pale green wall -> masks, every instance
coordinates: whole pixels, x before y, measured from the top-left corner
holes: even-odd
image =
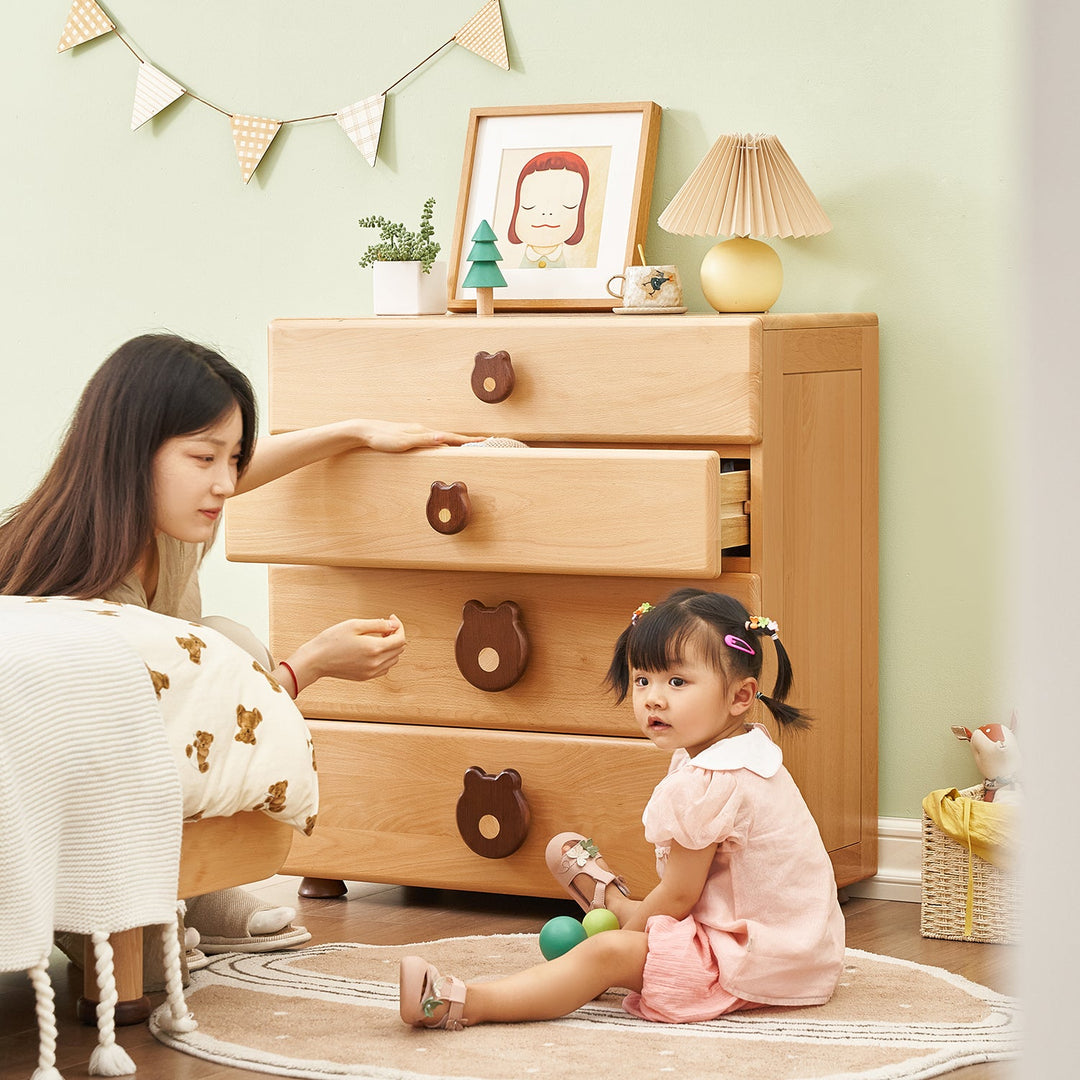
[[[916,816],[925,791],[976,779],[967,747],[952,740],[947,727],[1003,720],[1010,708],[999,643],[1010,505],[1003,480],[1011,437],[1008,416],[1017,49],[1014,5],[984,0],[829,0],[685,1],[676,5],[637,5],[622,24],[619,5],[502,0],[512,69],[508,74],[459,47],[449,47],[390,96],[379,164],[372,170],[331,119],[285,128],[247,188],[241,183],[226,119],[187,99],[135,133],[128,131],[137,62],[114,35],[56,56],[69,0],[14,4],[5,17],[3,79],[4,346],[0,504],[15,503],[42,471],[84,380],[111,349],[137,331],[165,327],[216,345],[249,373],[265,397],[265,326],[272,317],[369,314],[370,274],[355,267],[365,239],[355,220],[368,212],[415,219],[425,196],[436,196],[438,236],[448,248],[470,106],[652,99],[664,108],[651,218],[656,216],[718,134],[746,129],[777,133],[827,210],[835,229],[823,238],[777,242],[787,275],[777,311],[871,310],[881,319],[881,806],[883,816]],[[459,28],[482,0],[400,0],[392,5],[274,0],[175,3],[114,0],[104,6],[149,59],[200,95],[239,112],[292,117],[330,111],[385,88]],[[207,605],[265,629],[265,573],[257,567],[226,564],[218,551],[204,577]],[[689,282],[708,241],[670,236],[652,225],[647,243],[650,258],[684,265]],[[699,292],[690,289],[692,309],[706,310]]]

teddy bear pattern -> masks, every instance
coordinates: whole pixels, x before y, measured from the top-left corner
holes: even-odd
[[[530,808],[522,790],[521,775],[514,769],[505,769],[496,775],[490,775],[478,766],[471,766],[463,776],[463,789],[456,806],[456,818],[459,834],[472,851],[486,858],[504,858],[514,853],[522,844],[527,836],[531,818]]]
[[[514,685],[525,674],[529,652],[528,640],[524,629],[520,607],[514,601],[504,601],[495,607],[488,607],[475,600],[469,600],[463,607],[462,620],[455,639],[455,659],[462,676],[477,688],[489,692],[503,691]]]

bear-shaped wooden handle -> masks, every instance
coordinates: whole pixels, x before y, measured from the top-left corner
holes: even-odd
[[[487,403],[498,403],[509,397],[515,387],[515,375],[510,356],[507,351],[501,350],[493,354],[482,351],[475,354],[473,371],[471,378],[471,388],[478,399]]]
[[[462,792],[457,802],[456,815],[458,831],[471,850],[488,859],[504,858],[512,854],[522,845],[528,833],[531,816],[530,808],[521,787],[521,776],[514,768],[505,769],[493,777],[478,766],[471,766],[464,774]]]
[[[460,481],[449,484],[436,481],[431,484],[430,492],[426,506],[426,516],[429,523],[435,531],[449,535],[455,534],[463,530],[469,522],[471,507],[466,484]]]
[[[479,689],[490,692],[502,691],[514,685],[524,674],[527,664],[529,648],[519,606],[512,601],[504,601],[496,607],[487,607],[476,600],[470,600],[463,606],[462,621],[455,638],[455,658],[459,669],[466,680]]]

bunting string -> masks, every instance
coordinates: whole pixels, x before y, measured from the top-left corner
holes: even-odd
[[[489,0],[451,37],[384,90],[330,112],[283,120],[232,112],[202,97],[153,66],[119,29],[98,0],[73,0],[56,51],[61,53],[108,34],[114,34],[139,62],[131,122],[132,132],[184,95],[229,119],[235,151],[243,182],[247,184],[279,130],[286,125],[333,118],[373,168],[376,164],[386,97],[393,90],[450,45],[457,44],[506,71],[510,69],[499,0]]]

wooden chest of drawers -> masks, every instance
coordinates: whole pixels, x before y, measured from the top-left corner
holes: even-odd
[[[818,822],[841,886],[876,871],[877,713],[877,321],[873,315],[688,316],[527,315],[455,317],[275,321],[270,328],[270,422],[276,432],[355,416],[415,420],[433,427],[518,439],[528,448],[442,448],[394,456],[360,450],[314,465],[230,502],[225,532],[230,559],[270,562],[271,650],[282,656],[330,623],[354,616],[399,615],[409,638],[404,658],[385,678],[363,684],[322,679],[299,698],[314,732],[322,796],[318,828],[294,843],[285,872],[312,876],[537,895],[560,895],[542,857],[549,836],[569,828],[593,836],[640,896],[657,880],[639,814],[669,758],[637,734],[628,705],[616,707],[601,685],[615,639],[636,607],[686,583],[730,593],[779,622],[797,676],[793,699],[817,718],[812,733],[783,737],[785,758]]]

